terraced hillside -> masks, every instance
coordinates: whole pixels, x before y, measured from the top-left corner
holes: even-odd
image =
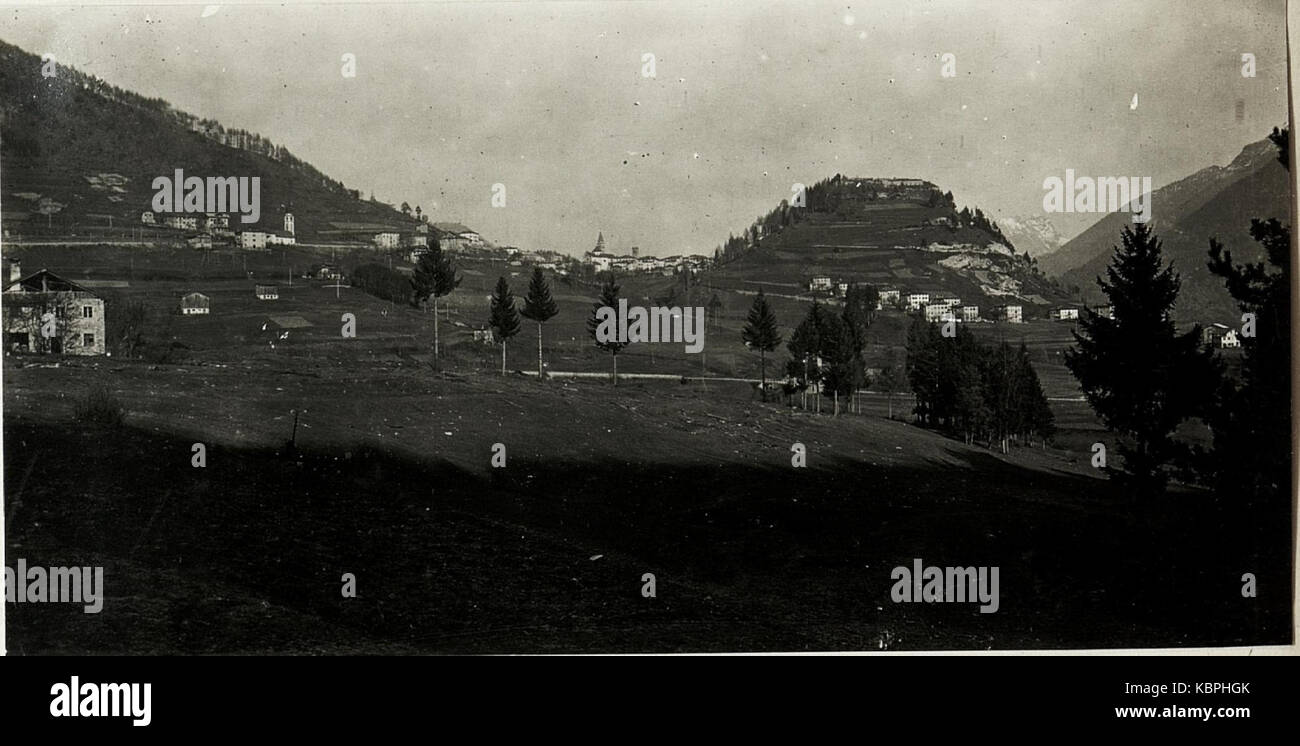
[[[779,219],[764,219],[758,240],[725,261],[709,276],[715,287],[752,292],[763,289],[769,294],[804,295],[809,278],[815,275],[914,292],[944,293],[960,297],[964,303],[989,307],[1006,303],[1024,305],[1026,318],[1042,315],[1050,305],[1069,300],[1057,285],[1037,271],[1035,260],[1018,255],[996,226],[978,211],[957,210],[949,194],[943,194],[937,186],[920,180],[849,179],[838,176],[818,186],[826,191],[810,199],[807,208],[778,207]],[[919,185],[897,190],[889,185],[903,181]]]

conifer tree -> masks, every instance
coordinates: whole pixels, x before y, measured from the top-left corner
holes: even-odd
[[[1124,473],[1112,472],[1137,494],[1163,491],[1168,479],[1167,466],[1189,452],[1171,436],[1183,420],[1206,414],[1207,392],[1217,389],[1218,371],[1210,350],[1202,348],[1200,326],[1178,335],[1171,315],[1181,284],[1175,269],[1164,266],[1161,243],[1145,222],[1124,227],[1121,248],[1117,246],[1105,280],[1096,279],[1115,311],[1113,320],[1089,310],[1074,333],[1076,344],[1065,352],[1066,365],[1080,382],[1084,394],[1107,428],[1121,436],[1119,451],[1123,457]]]
[[[1209,269],[1221,278],[1243,313],[1254,314],[1250,335],[1241,333],[1243,352],[1240,383],[1225,381],[1213,420],[1215,481],[1222,492],[1243,497],[1253,509],[1269,502],[1284,511],[1289,500],[1292,454],[1290,437],[1292,340],[1291,335],[1291,229],[1276,218],[1251,220],[1250,236],[1265,248],[1267,262],[1234,264],[1231,252],[1215,239],[1211,239]],[[1278,147],[1280,163],[1289,171],[1289,129],[1274,129],[1269,138]]]
[[[509,338],[517,334],[521,327],[519,314],[515,307],[515,299],[505,277],[500,276],[491,300],[489,325],[500,342],[502,351],[502,375],[506,374],[506,345]]]
[[[538,374],[539,380],[543,377],[542,334],[542,325],[551,318],[558,314],[558,307],[552,297],[549,285],[544,278],[543,270],[539,267],[535,267],[529,286],[521,316],[537,323],[538,355]]]
[[[438,327],[438,299],[452,292],[461,282],[461,278],[456,276],[454,266],[450,258],[443,253],[439,241],[435,237],[429,250],[419,256],[411,281],[412,302],[418,307],[432,299],[434,320],[434,369],[438,367],[439,344]]]
[[[752,349],[757,349],[760,353],[760,384],[762,392],[762,400],[766,403],[766,353],[775,349],[782,341],[777,329],[777,320],[766,299],[762,290],[760,289],[749,311],[746,325],[742,331],[742,339]]]
[[[592,337],[596,347],[610,353],[612,357],[613,372],[612,376],[613,384],[617,386],[617,357],[620,351],[626,346],[627,342],[621,342],[614,338],[602,340],[598,334],[601,323],[597,312],[604,307],[612,309],[617,313],[620,287],[611,273],[602,286],[600,297],[593,305],[592,311],[587,323],[589,333]]]

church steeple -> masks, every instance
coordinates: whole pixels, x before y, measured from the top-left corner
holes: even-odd
[[[605,243],[603,237],[603,233],[598,232],[598,239],[594,251],[599,252],[603,252],[605,248]]]

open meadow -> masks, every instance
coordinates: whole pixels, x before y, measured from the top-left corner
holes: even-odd
[[[440,371],[432,368],[432,314],[287,273],[330,258],[297,248],[234,258],[150,251],[38,249],[15,252],[30,272],[44,266],[148,306],[159,333],[183,351],[174,362],[7,355],[4,362],[4,442],[8,552],[31,563],[105,566],[106,599],[99,615],[55,603],[11,607],[8,648],[15,653],[310,653],[967,649],[1250,644],[1285,641],[1290,630],[1285,600],[1242,603],[1239,576],[1254,571],[1264,584],[1285,584],[1287,563],[1259,549],[1288,543],[1204,491],[1181,487],[1142,505],[1122,499],[1088,462],[1088,445],[1106,437],[1059,361],[1068,325],[987,326],[1025,335],[1061,430],[1053,444],[1000,454],[908,424],[908,399],[868,394],[861,413],[817,414],[759,399],[745,381],[533,377],[537,331],[528,321],[510,345],[508,375],[500,375],[500,351],[471,339],[486,322],[487,291],[500,273],[523,295],[528,268],[468,263],[443,321]],[[668,343],[620,354],[620,372],[757,378],[757,357],[739,343],[747,296],[722,292],[724,308],[699,357]],[[892,603],[891,570],[914,561],[1001,567],[1001,609],[985,616],[972,604]],[[545,326],[547,365],[555,371],[608,371],[608,356],[592,348],[584,325],[595,291],[553,283],[561,314]],[[124,406],[122,425],[90,425],[76,419],[76,405],[95,386],[105,386]],[[212,296],[210,316],[180,317],[179,295],[195,289]],[[903,321],[885,314],[874,345],[898,352]],[[626,295],[636,299],[666,292],[663,279],[629,279]],[[773,303],[788,334],[803,305],[779,298]],[[276,281],[279,300],[257,301],[252,285]],[[339,596],[343,573],[356,575],[357,598]],[[356,339],[340,334],[343,313],[357,318]],[[796,442],[807,451],[807,468],[791,467]],[[656,596],[642,596],[647,572],[655,577]],[[194,444],[203,444],[205,466],[194,466]],[[503,446],[505,467],[491,465]]]

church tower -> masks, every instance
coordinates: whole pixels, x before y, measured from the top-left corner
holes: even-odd
[[[292,236],[295,232],[294,217],[292,213],[286,212],[284,216],[284,231]]]

